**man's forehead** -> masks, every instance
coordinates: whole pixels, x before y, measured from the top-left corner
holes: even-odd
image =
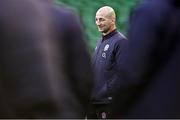
[[[95,13],[98,14],[108,14],[109,12],[109,10],[107,9],[100,9]]]
[[[109,13],[102,12],[100,11],[96,13],[96,18],[106,18],[108,14]]]

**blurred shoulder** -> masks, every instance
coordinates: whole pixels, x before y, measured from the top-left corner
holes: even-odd
[[[69,16],[75,16],[76,14],[75,10],[71,8],[64,5],[60,5],[54,4],[52,8],[54,12],[55,13],[61,15],[62,17]]]
[[[141,2],[134,10],[130,17],[130,23],[133,20],[142,20],[142,22],[148,21],[148,22],[156,24],[158,23],[165,22],[164,19],[169,17],[167,16],[169,16],[171,11],[171,7],[167,1],[168,0],[145,0]]]
[[[148,14],[152,14],[156,15],[154,14],[159,14],[166,11],[170,9],[170,5],[168,1],[166,0],[145,0],[143,1],[136,7],[135,12],[140,12]]]

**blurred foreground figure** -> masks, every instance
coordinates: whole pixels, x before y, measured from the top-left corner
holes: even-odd
[[[73,53],[71,58],[65,57],[68,52],[61,46],[57,44],[57,39],[63,41],[64,37],[57,37],[54,19],[55,17],[51,19],[53,15],[51,9],[52,5],[47,2],[47,4],[43,2],[31,0],[0,0],[0,33],[1,31],[0,40],[0,93],[1,97],[0,102],[0,118],[81,118],[85,117],[85,108],[88,101],[88,97],[90,82],[91,71],[88,59],[88,55],[83,46],[83,40],[80,46],[84,52],[75,51],[76,57]],[[82,66],[68,62],[70,58],[72,61],[77,58]],[[73,65],[71,71],[67,66],[67,64]],[[76,21],[73,25],[77,25],[74,27],[79,27]],[[83,60],[81,55],[85,55]],[[62,31],[57,34],[60,36]],[[70,20],[74,21],[73,18]]]
[[[115,90],[119,91],[115,96],[119,99],[115,102],[113,110],[119,111],[116,117],[121,118],[180,118],[180,93],[179,95],[180,87],[180,21],[180,1],[176,0],[144,0],[144,2],[137,7],[131,18],[131,22],[129,32],[129,47],[126,52],[123,53],[122,57],[123,61],[118,66],[119,70],[119,77],[122,83],[116,84]]]
[[[67,97],[68,98],[64,103],[65,108],[67,111],[65,118],[85,118],[85,117],[87,110],[87,104],[89,103],[92,85],[93,81],[93,77],[90,62],[90,55],[88,54],[87,47],[85,41],[85,36],[82,27],[81,22],[77,15],[72,11],[64,6],[58,6],[54,5],[51,10],[53,14],[52,18],[54,18],[54,23],[56,32],[55,33],[57,36],[55,43],[56,43],[59,53],[61,57],[57,59],[60,64],[59,66],[63,71],[65,78],[64,78],[68,85],[69,91],[70,92],[64,93]]]

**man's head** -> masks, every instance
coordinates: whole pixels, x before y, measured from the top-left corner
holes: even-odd
[[[96,13],[96,17],[95,18],[96,24],[98,28],[98,29],[103,35],[107,35],[108,34],[115,29],[116,29],[116,25],[115,24],[116,20],[116,16],[114,11],[113,8],[112,8],[108,6],[103,6],[105,7],[101,7]]]

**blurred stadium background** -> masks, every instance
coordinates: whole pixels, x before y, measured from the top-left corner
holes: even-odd
[[[105,5],[111,6],[115,10],[117,17],[117,27],[119,31],[126,35],[127,33],[128,24],[129,14],[138,3],[141,0],[55,0],[55,3],[58,4],[62,4],[67,6],[71,8],[80,15],[84,25],[87,38],[87,42],[89,49],[90,53],[92,53],[93,52],[96,45],[97,40],[101,35],[98,31],[98,30],[95,24],[95,14],[98,9],[103,6],[107,6]]]

